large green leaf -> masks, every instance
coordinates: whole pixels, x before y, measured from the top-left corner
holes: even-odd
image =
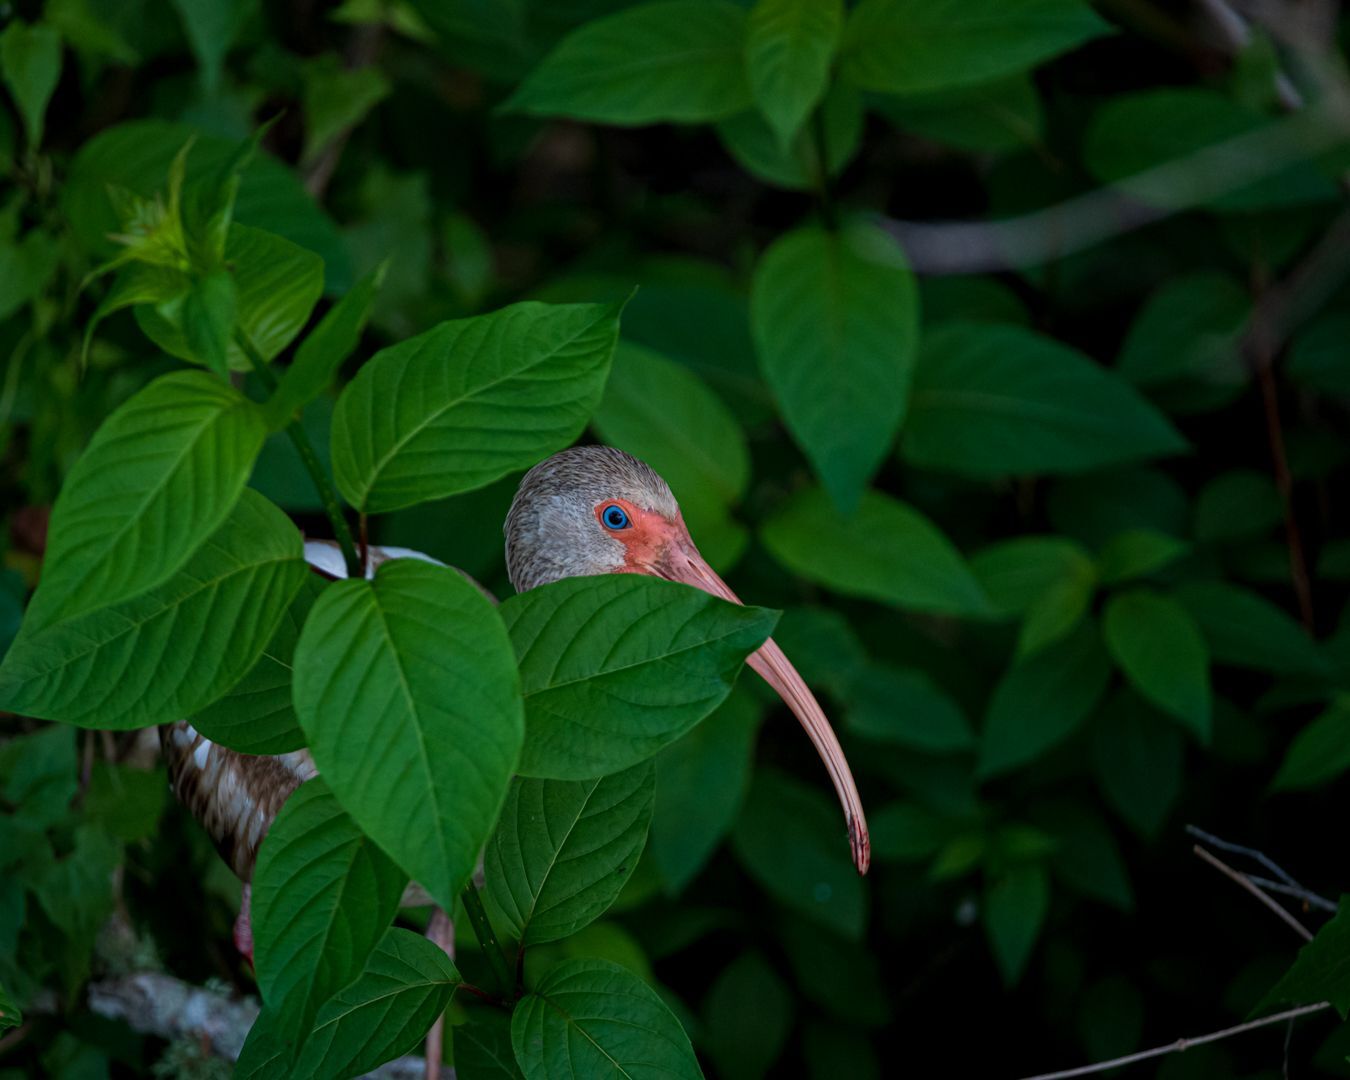
[[[483,856],[488,895],[524,947],[567,937],[596,919],[614,902],[636,865],[644,845],[652,811],[656,770],[649,762],[618,773],[593,780],[565,781],[518,778],[513,782],[496,829]]]
[[[305,745],[305,737],[294,711],[292,700],[292,671],[295,646],[304,622],[326,583],[321,576],[312,573],[305,575],[268,644],[247,674],[222,697],[190,718],[193,727],[212,741],[243,753],[254,754],[278,754],[296,750]]]
[[[62,38],[54,26],[43,23],[30,25],[15,17],[0,35],[0,74],[19,111],[25,130],[29,147],[35,150],[43,140],[47,106],[59,80],[62,64]]]
[[[1325,712],[1302,729],[1292,742],[1272,785],[1273,790],[1301,790],[1316,787],[1337,778],[1350,768],[1350,699],[1340,697]]]
[[[933,753],[952,753],[970,748],[975,741],[969,722],[959,707],[920,670],[873,664],[863,669],[852,681],[845,695],[847,729],[865,739],[897,744]]]
[[[855,510],[865,487],[890,448],[905,409],[918,335],[918,304],[913,278],[897,244],[873,225],[853,224],[838,233],[810,225],[786,234],[763,254],[755,270],[751,298],[752,325],[761,367],[779,403],[784,420],[842,511]]]
[[[361,1075],[413,1049],[444,1010],[462,979],[452,960],[436,945],[416,933],[395,927],[387,930],[359,978],[320,1009],[313,1032],[304,1045],[294,1070],[285,1074],[289,1080],[343,1080]]]
[[[913,508],[878,492],[866,492],[855,515],[842,520],[823,490],[813,489],[800,493],[763,526],[762,539],[776,559],[796,574],[842,593],[872,599],[919,611],[953,614],[984,614],[988,603],[961,555],[935,525]]]
[[[1104,693],[1111,674],[1110,662],[1095,626],[1085,625],[1069,637],[1012,666],[999,681],[991,695],[981,738],[979,770],[983,776],[993,775],[1032,761],[1071,734],[1090,714]]]
[[[792,1033],[793,996],[782,978],[758,951],[747,951],[742,953],[722,970],[707,992],[703,1002],[704,1022],[700,1040],[723,1076],[747,1080],[762,1080]]]
[[[1229,275],[1217,273],[1201,273],[1174,278],[1150,296],[1131,325],[1116,364],[1122,376],[1139,386],[1153,386],[1179,379],[1196,380],[1213,387],[1230,387],[1243,385],[1248,373],[1239,338],[1252,307],[1248,291]]]
[[[733,693],[712,715],[665,750],[656,759],[658,781],[647,854],[659,872],[669,894],[680,894],[709,860],[719,844],[731,830],[749,784],[755,739],[762,709],[756,697],[745,687]]]
[[[1175,598],[1197,623],[1215,661],[1279,674],[1326,675],[1329,666],[1313,640],[1294,618],[1256,593],[1230,583],[1211,581],[1186,583],[1176,590]]]
[[[1185,747],[1184,738],[1175,724],[1127,689],[1114,696],[1097,717],[1093,753],[1095,770],[1108,802],[1136,829],[1147,836],[1156,835],[1180,791]]]
[[[998,153],[1039,146],[1045,122],[1040,95],[1029,74],[1020,73],[999,80],[915,95],[873,96],[871,106],[898,127],[938,143],[981,154]],[[979,287],[990,295],[1002,285],[990,278],[978,278]],[[961,319],[976,318],[969,308],[959,308]],[[1014,296],[1010,311],[1018,314],[1019,305]],[[926,294],[930,281],[924,283]],[[925,312],[931,314],[925,303]]]
[[[777,620],[777,612],[728,603],[692,587],[638,575],[620,574],[562,580],[507,599],[500,609],[518,657],[528,730],[519,768],[522,775],[556,779],[585,779],[618,771],[645,760],[689,730],[725,699],[745,657],[765,641]]]
[[[307,321],[324,287],[324,263],[314,252],[270,232],[235,224],[229,230],[225,254],[234,284],[233,326],[242,332],[265,359],[272,359],[292,341]],[[140,305],[135,309],[138,324],[153,341],[170,354],[186,360],[213,366],[192,336],[190,294],[181,307]],[[242,348],[230,335],[225,349],[230,369],[248,371],[252,365]]]
[[[220,380],[199,372],[180,372],[160,377],[121,406],[102,424],[69,475],[53,509],[41,584],[27,615],[29,632],[62,618],[116,604],[164,581],[180,567],[198,545],[221,525],[242,491],[266,433],[258,408]]]
[[[328,388],[340,366],[357,346],[384,277],[387,264],[383,263],[366,275],[336,304],[328,311],[319,323],[305,338],[297,350],[293,362],[286,370],[277,389],[266,403],[265,410],[273,429],[281,428],[292,419],[295,413]]]
[[[984,478],[1024,473],[1074,473],[1183,451],[1187,445],[1167,420],[1123,381],[1064,344],[1024,328],[1007,325],[958,323],[942,326],[926,336],[921,348],[901,450],[910,463]]]
[[[744,69],[746,13],[726,0],[658,0],[588,22],[570,34],[536,67],[502,108],[542,116],[562,116],[621,125],[642,125],[661,121],[702,122],[733,114],[750,105],[750,92]]]
[[[395,915],[408,877],[350,820],[321,778],[315,778],[294,791],[269,827],[259,852],[252,881],[251,918],[258,984],[269,1007],[283,1010],[287,1034],[299,1048],[322,1004],[359,977]]]
[[[1144,589],[1114,596],[1104,610],[1103,627],[1107,648],[1133,686],[1147,699],[1185,724],[1201,742],[1209,741],[1212,703],[1209,681],[1209,652],[1199,627],[1183,606],[1170,598]]]
[[[1084,139],[1083,156],[1090,171],[1102,182],[1117,183],[1159,164],[1184,158],[1209,146],[1252,132],[1272,123],[1258,112],[1215,90],[1190,87],[1157,89],[1111,96],[1096,113]],[[1222,210],[1247,211],[1326,201],[1335,197],[1335,182],[1305,159],[1261,181],[1209,200],[1211,205]],[[1140,196],[1157,205],[1187,205],[1193,198],[1185,185],[1174,185],[1162,191],[1155,185]],[[1210,160],[1196,166],[1197,179],[1203,182],[1224,165]]]
[[[299,533],[282,512],[254,492],[244,491],[227,519],[168,581],[127,600],[22,632],[0,666],[0,707],[31,716],[104,729],[128,729],[169,722],[202,710],[239,681],[257,661],[307,573]]]
[[[732,837],[736,853],[747,870],[772,896],[853,941],[861,937],[867,919],[868,896],[850,858],[847,836],[827,795],[773,769],[759,769]]]
[[[604,440],[644,460],[662,475],[681,504],[711,495],[722,503],[734,503],[743,495],[751,473],[745,434],[733,411],[689,368],[644,347],[622,341],[617,347],[604,395],[592,423]]]
[[[913,93],[984,82],[1027,69],[1105,32],[1109,28],[1083,0],[864,0],[853,11],[845,27],[842,50],[844,75],[864,88],[899,93]]]
[[[629,970],[609,961],[594,959],[567,960],[550,969],[536,987],[517,1004],[512,1021],[512,1041],[518,1063],[527,1080],[588,1080],[600,1076],[641,1077],[653,1080],[701,1080],[702,1075],[688,1038],[677,1019],[651,988]]]
[[[842,0],[757,0],[748,17],[745,60],[752,97],[783,145],[788,145],[825,93],[829,78],[829,68],[844,24]]]
[[[1092,559],[1079,543],[1067,538],[1055,536],[1023,536],[993,544],[971,556],[970,566],[993,607],[1001,616],[1027,615],[1044,602],[1048,594],[1067,581],[1095,581],[1095,571]]]
[[[187,164],[186,185],[215,176],[239,153],[236,141],[203,134],[189,125],[157,120],[132,120],[104,130],[82,145],[71,166],[68,180],[62,192],[62,204],[78,240],[95,258],[110,258],[119,249],[107,236],[118,231],[118,223],[108,192],[121,187],[147,199],[164,189],[172,161],[189,139],[195,139]],[[350,255],[332,220],[320,209],[291,170],[267,154],[257,154],[243,171],[233,217],[237,223],[275,233],[319,255],[323,260],[326,285],[332,291],[343,292],[351,283]]]
[[[985,891],[982,921],[1005,983],[1011,985],[1016,984],[1024,970],[1049,908],[1050,891],[1048,876],[1043,868],[1036,866],[1023,866],[1012,870],[991,884]]]
[[[864,128],[862,93],[850,84],[835,82],[818,107],[819,121],[801,127],[793,139],[785,146],[759,110],[750,109],[718,122],[716,128],[720,140],[737,163],[754,177],[766,183],[792,190],[810,191],[819,187],[822,177],[833,178],[845,168],[857,152]]]
[[[1343,1020],[1350,1014],[1350,896],[1342,895],[1339,899],[1336,915],[1301,949],[1294,963],[1267,995],[1258,1010],[1280,1003],[1308,1004],[1329,1000]]]
[[[600,399],[617,336],[620,304],[549,305],[525,301],[484,316],[447,322],[428,332],[381,351],[365,365],[341,395],[333,420],[332,447],[336,481],[347,500],[364,511],[383,512],[481,487],[570,443],[580,432]]]
[[[295,649],[294,703],[316,763],[340,803],[362,828],[447,910],[452,909],[501,808],[519,754],[523,728],[518,681],[510,642],[490,602],[455,570],[414,560],[390,560],[379,567],[373,580],[347,580],[329,586],[312,609]]]

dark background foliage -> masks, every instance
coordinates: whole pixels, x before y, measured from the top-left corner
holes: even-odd
[[[983,83],[942,77],[1011,48],[955,29],[928,49],[938,73],[904,83],[889,60],[869,76],[846,44],[832,65],[831,95],[785,154],[747,99],[686,114],[616,82],[602,106],[578,104],[538,65],[563,36],[629,3],[467,3],[58,0],[1,5],[0,59],[10,100],[0,114],[0,510],[4,523],[0,635],[12,637],[43,554],[45,513],[91,432],[114,407],[176,362],[153,348],[127,309],[100,324],[82,368],[82,340],[107,286],[85,276],[114,253],[105,185],[162,192],[171,159],[195,132],[194,154],[220,154],[275,116],[244,185],[237,220],[285,234],[323,257],[328,301],[387,258],[387,273],[348,378],[376,350],[451,319],[523,300],[630,300],[610,386],[588,434],[646,457],[673,482],[700,545],[744,598],[785,611],[778,635],[839,726],[872,818],[875,866],[863,884],[852,878],[823,773],[794,722],[747,680],[712,719],[659,759],[656,814],[643,862],[608,917],[552,950],[614,958],[654,981],[685,1023],[710,1075],[1016,1075],[1108,1056],[1244,1020],[1291,965],[1299,940],[1192,853],[1187,822],[1268,852],[1314,891],[1335,899],[1347,884],[1338,842],[1350,748],[1346,406],[1350,398],[1342,82],[1330,24],[1293,17],[1312,5],[1272,5],[1237,38],[1212,5],[1101,0],[1066,39]],[[81,1005],[86,979],[146,967],[252,989],[228,939],[238,888],[195,825],[167,799],[162,769],[135,733],[102,736],[0,716],[0,982],[34,1013],[26,1037],[0,1049],[0,1075],[202,1075],[188,1050],[132,1035]],[[460,566],[505,597],[500,528],[517,477],[376,518],[374,540],[418,548]],[[1350,1040],[1325,1013],[1287,1034],[1283,1026],[1136,1068],[1169,1077],[1343,1074]],[[1128,231],[1104,202],[1073,223],[1050,217],[977,266],[955,232],[926,237],[901,222],[994,221],[1057,205],[1166,161],[1177,165],[1144,199],[1159,221]],[[251,481],[316,536],[330,532],[291,444],[272,435]],[[1285,141],[1269,133],[1332,101],[1341,127]],[[325,456],[334,398],[322,396],[303,419]],[[1254,131],[1256,140],[1215,169],[1203,148]],[[59,822],[58,860],[32,856],[32,835]],[[813,351],[827,328],[848,343],[831,369]],[[1322,1000],[1344,986],[1296,986],[1288,1001]],[[818,246],[770,259],[789,235]],[[888,227],[908,253],[916,281],[889,247]],[[816,165],[822,135],[832,158],[828,179]]]

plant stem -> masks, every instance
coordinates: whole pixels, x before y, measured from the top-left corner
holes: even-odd
[[[832,231],[837,230],[839,220],[837,210],[830,190],[827,142],[823,106],[818,106],[814,111],[811,118],[811,133],[815,151],[816,167],[815,186],[821,214],[827,228]]]
[[[504,951],[493,930],[477,889],[470,883],[461,894],[461,900],[482,950],[504,994],[510,994],[515,986]]]
[[[335,491],[320,461],[308,436],[298,419],[294,419],[284,428],[313,482],[334,532],[335,538],[343,555],[349,578],[360,578],[364,576],[364,566],[357,553],[350,528],[344,516]],[[270,394],[276,391],[278,380],[254,345],[243,331],[236,329],[234,336],[236,342],[248,358],[255,372]]]

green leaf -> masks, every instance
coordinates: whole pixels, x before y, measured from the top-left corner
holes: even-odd
[[[1067,537],[1048,536],[1024,536],[994,544],[974,554],[970,560],[970,567],[995,612],[1006,617],[1024,615],[1062,580],[1094,575],[1092,558],[1079,544]]]
[[[189,353],[200,360],[215,373],[226,379],[229,375],[228,355],[236,314],[237,297],[233,278],[229,272],[222,270],[211,273],[193,283],[183,301],[181,318],[184,340]]]
[[[619,342],[604,395],[593,419],[593,426],[607,443],[626,450],[654,467],[668,483],[682,505],[706,490],[726,504],[734,503],[744,494],[751,472],[745,433],[733,412],[688,368],[642,346]]]
[[[1091,548],[1100,550],[1119,532],[1135,528],[1144,528],[1180,537],[1186,536],[1190,507],[1186,492],[1174,478],[1158,469],[1134,467],[1056,480],[1049,488],[1046,505],[1051,525],[1059,532],[1077,539]]]
[[[850,859],[847,836],[836,811],[825,794],[769,767],[759,769],[733,834],[733,847],[746,870],[776,899],[851,940],[860,939],[866,924],[868,895]]]
[[[618,771],[649,758],[701,721],[726,697],[745,657],[765,641],[777,620],[777,612],[728,603],[692,587],[638,575],[618,574],[561,580],[510,598],[499,608],[518,656],[528,731],[519,767],[521,775],[555,779],[585,779]]]
[[[524,1080],[515,1060],[511,1040],[511,1015],[498,1008],[482,1004],[474,1005],[460,1001],[459,1006],[467,1013],[467,1022],[453,1028],[453,1056],[457,1080]]]
[[[1194,535],[1200,543],[1215,543],[1264,536],[1284,518],[1283,503],[1270,476],[1253,470],[1237,469],[1221,473],[1202,488],[1196,502],[1194,516]]]
[[[200,67],[203,92],[208,97],[214,96],[218,89],[225,58],[252,6],[244,0],[173,0],[182,22],[189,43]]]
[[[1182,452],[1187,445],[1167,420],[1122,380],[1105,371],[1077,351],[1034,331],[1007,325],[956,323],[940,327],[923,338],[900,452],[909,463],[983,478],[1028,473],[1078,473],[1120,463]]]
[[[1294,739],[1271,786],[1273,791],[1304,790],[1320,786],[1342,775],[1350,766],[1350,699],[1338,698],[1328,709],[1302,729]]]
[[[1296,334],[1290,349],[1286,369],[1290,378],[1300,385],[1323,393],[1340,397],[1350,396],[1350,374],[1345,363],[1344,348],[1346,340],[1350,340],[1350,312],[1333,312],[1311,322]]]
[[[852,11],[845,28],[842,52],[843,75],[865,89],[909,94],[983,82],[1026,70],[1109,30],[1106,24],[1081,0],[926,0],[864,0]]]
[[[705,720],[659,754],[656,760],[658,780],[647,855],[657,868],[669,894],[681,894],[709,860],[733,826],[749,783],[756,735],[762,709],[754,695],[745,690],[735,692]]]
[[[292,706],[292,666],[294,650],[302,626],[326,582],[317,573],[305,575],[268,644],[247,674],[222,697],[189,719],[193,727],[212,741],[242,753],[264,755],[287,753],[305,746],[305,737]]]
[[[565,938],[597,919],[614,902],[641,855],[651,817],[655,786],[655,768],[645,763],[600,779],[565,781],[518,778],[513,782],[496,829],[483,856],[488,895],[523,947]]]
[[[1197,623],[1215,661],[1279,674],[1325,676],[1328,672],[1327,662],[1302,626],[1283,610],[1251,591],[1229,583],[1214,581],[1187,583],[1176,590],[1175,598]]]
[[[395,916],[408,877],[359,829],[338,803],[321,777],[303,784],[286,800],[262,842],[252,880],[251,917],[258,983],[269,1008],[284,1008],[287,1035],[302,1043],[321,1005],[359,977]]]
[[[1110,664],[1095,626],[1086,625],[1062,640],[1015,664],[1003,675],[991,695],[981,737],[979,774],[986,777],[1014,769],[1037,758],[1074,732],[1098,704],[1111,676]]]
[[[1201,273],[1174,278],[1151,295],[1131,325],[1116,364],[1120,374],[1137,386],[1155,386],[1183,378],[1221,387],[1242,386],[1248,379],[1247,364],[1241,352],[1240,335],[1251,311],[1249,292],[1226,273]]]
[[[4,986],[0,984],[0,1031],[20,1026],[23,1022],[23,1016],[19,1009],[7,992]]]
[[[678,1020],[650,987],[628,970],[605,960],[577,959],[558,964],[517,1004],[510,1028],[516,1060],[527,1080],[586,1080],[599,1076],[637,1076],[678,1080],[701,1080],[702,1074],[692,1048]]]
[[[1131,910],[1134,902],[1129,875],[1122,853],[1111,831],[1103,820],[1078,802],[1056,804],[1054,816],[1046,824],[1055,842],[1051,860],[1054,873],[1062,880],[1083,894],[1125,911]]]
[[[784,145],[759,110],[749,109],[718,122],[716,126],[717,134],[727,151],[746,171],[763,182],[791,190],[808,191],[818,188],[823,174],[827,179],[837,176],[854,157],[863,133],[864,115],[860,91],[848,84],[836,81],[818,107],[824,143],[823,171],[818,128],[813,125],[803,126],[789,144]]]
[[[60,619],[118,604],[168,579],[226,518],[242,491],[266,432],[257,408],[229,386],[203,373],[180,372],[160,377],[123,404],[101,426],[69,474],[53,509],[42,582],[27,613],[29,633]]]
[[[1184,753],[1184,739],[1175,725],[1127,689],[1116,695],[1097,718],[1093,752],[1095,770],[1108,801],[1130,825],[1147,836],[1156,835],[1180,791]]]
[[[324,288],[324,263],[317,255],[275,234],[235,224],[229,228],[225,257],[231,269],[235,299],[233,322],[267,361],[279,354],[303,328]],[[190,331],[190,292],[181,309],[172,302],[153,307],[137,306],[136,320],[147,336],[167,352],[182,359],[212,366],[212,356],[202,351]],[[233,338],[226,343],[229,369],[237,371],[251,370],[251,361]],[[211,325],[217,329],[221,316],[213,310]]]
[[[526,301],[484,316],[447,322],[421,335],[381,351],[365,365],[342,393],[334,418],[332,445],[337,486],[352,505],[365,512],[385,512],[481,487],[514,470],[522,469],[575,440],[600,399],[617,337],[621,304],[550,305]]]
[[[1336,915],[1318,931],[1315,937],[1301,948],[1294,963],[1254,1011],[1260,1011],[1279,1003],[1305,1004],[1329,1000],[1344,1021],[1350,1011],[1350,897],[1342,895],[1339,900]]]
[[[852,682],[845,696],[847,729],[862,738],[901,745],[933,753],[950,753],[970,748],[976,739],[962,710],[919,669],[901,669],[873,663],[865,668]]]
[[[752,103],[744,67],[746,13],[726,0],[658,0],[586,22],[568,36],[534,69],[501,109],[539,116],[561,116],[619,125],[641,125],[664,121],[691,123],[715,120],[742,110]]]
[[[842,528],[836,508],[821,489],[810,489],[797,495],[764,526],[760,537],[779,563],[806,579],[848,595],[871,599],[918,611],[962,615],[986,614],[988,602],[958,550],[928,519],[909,506],[878,492],[865,492],[857,513],[847,520],[847,528]]]
[[[90,820],[96,821],[116,839],[129,842],[146,839],[154,835],[158,827],[168,793],[164,775],[159,769],[149,770],[100,761],[95,762],[85,794],[84,809]]]
[[[24,823],[42,829],[63,819],[78,790],[79,767],[77,763],[74,730],[60,725],[48,725],[26,735],[17,736],[0,747],[0,799],[14,807],[22,807]],[[0,868],[11,863],[11,855],[0,855]]]
[[[1109,585],[1147,576],[1169,565],[1189,552],[1190,545],[1165,533],[1144,529],[1135,529],[1120,533],[1104,546],[1099,557],[1098,572],[1102,582]]]
[[[1005,984],[1011,986],[1019,982],[1048,912],[1050,895],[1049,880],[1045,870],[1038,866],[1022,866],[1011,871],[985,888],[982,921]]]
[[[519,755],[523,731],[518,682],[510,643],[488,599],[454,569],[401,558],[380,565],[373,580],[344,580],[328,586],[311,611],[295,649],[294,703],[316,764],[338,800],[359,826],[446,910],[451,910],[496,820]]]
[[[778,1057],[792,1032],[793,996],[780,976],[758,951],[746,951],[721,970],[703,1001],[703,1045],[723,1076],[757,1080],[765,1075]]]
[[[1183,606],[1173,599],[1151,591],[1137,590],[1112,597],[1104,608],[1103,627],[1107,649],[1133,686],[1147,699],[1186,725],[1201,743],[1208,743],[1211,730],[1211,694],[1209,680],[1209,652],[1199,627]]]
[[[1155,89],[1110,97],[1096,114],[1084,137],[1083,156],[1090,172],[1103,183],[1116,183],[1160,164],[1185,157],[1207,147],[1252,132],[1271,124],[1264,116],[1213,90],[1192,87]],[[1335,183],[1306,159],[1263,180],[1208,201],[1213,208],[1230,211],[1246,211],[1321,202],[1335,198]],[[1163,192],[1155,185],[1138,195],[1154,205],[1189,205],[1193,197],[1184,184]]]
[[[367,274],[331,309],[301,343],[290,366],[285,371],[278,387],[265,405],[265,414],[273,431],[282,428],[307,404],[326,390],[332,382],[340,366],[357,347],[389,263],[384,262]]]
[[[188,125],[156,120],[134,120],[108,128],[84,143],[74,158],[60,201],[79,244],[95,258],[107,258],[117,253],[117,247],[107,236],[118,231],[119,222],[108,194],[109,188],[122,188],[148,199],[163,189],[171,163],[188,139],[195,137],[186,175],[187,190],[202,180],[219,177],[222,169],[239,154],[238,141],[201,134]],[[351,285],[351,259],[334,222],[317,206],[293,172],[269,154],[258,154],[244,167],[233,212],[233,222],[273,232],[321,256],[328,289],[339,293]]]
[[[1045,123],[1040,95],[1028,74],[1017,74],[997,81],[914,95],[873,97],[871,106],[898,127],[938,143],[974,153],[1002,153],[1040,145]],[[974,317],[966,311],[961,317],[968,319]]]
[[[342,991],[320,1010],[313,1033],[305,1043],[295,1069],[286,1075],[294,1080],[357,1077],[413,1049],[444,1010],[462,979],[454,964],[436,944],[413,932],[395,927],[387,931],[357,981]]]
[[[751,318],[761,368],[778,401],[785,422],[841,510],[851,513],[892,443],[903,414],[914,361],[918,327],[917,296],[912,276],[898,246],[876,227],[855,222],[837,234],[818,227],[802,227],[783,236],[759,258],[752,285]]]
[[[324,53],[305,63],[302,74],[303,86],[302,103],[305,120],[305,139],[301,159],[311,163],[342,130],[354,128],[362,122],[372,109],[392,93],[392,86],[387,76],[375,65],[348,68],[335,53]]]
[[[752,97],[783,145],[789,145],[827,90],[830,66],[842,30],[843,8],[842,0],[758,0],[749,15],[746,32],[745,64]]]
[[[41,23],[31,25],[15,18],[0,36],[0,71],[22,119],[29,149],[36,150],[43,141],[45,115],[48,103],[58,83],[62,65],[61,36],[53,26]]]
[[[170,579],[129,599],[22,632],[0,666],[0,708],[86,727],[122,730],[170,722],[200,711],[237,683],[253,667],[306,574],[299,533],[283,513],[257,494],[245,490],[224,522]]]
[[[873,855],[876,859],[890,861],[924,860],[934,855],[952,838],[953,831],[951,823],[940,815],[916,803],[891,802],[869,817],[869,829]]]

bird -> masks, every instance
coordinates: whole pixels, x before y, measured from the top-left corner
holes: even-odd
[[[668,484],[650,466],[620,449],[585,444],[559,451],[524,474],[504,522],[505,558],[508,580],[518,593],[570,577],[634,572],[686,584],[729,602],[742,602],[699,553]],[[249,887],[261,842],[285,801],[302,784],[319,774],[306,749],[278,755],[247,755],[212,742],[185,719],[160,727],[161,745],[173,793],[205,829],[224,860],[244,884],[243,901],[234,936],[239,951],[252,960],[252,943],[248,917]],[[771,686],[799,721],[825,765],[843,811],[852,860],[859,874],[866,874],[870,864],[870,842],[862,802],[844,753],[822,707],[780,647],[769,637],[746,661]],[[346,576],[342,561],[332,541],[307,541],[306,557],[314,571],[332,579]],[[403,557],[437,561],[408,549],[371,547],[367,576],[384,560]]]

